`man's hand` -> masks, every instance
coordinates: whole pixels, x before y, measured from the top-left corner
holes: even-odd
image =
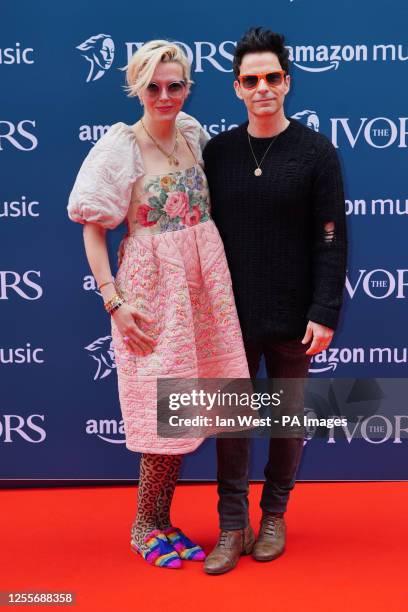
[[[330,328],[312,321],[309,321],[307,326],[305,335],[302,340],[302,344],[308,344],[312,339],[312,344],[306,352],[307,355],[313,355],[318,353],[328,348],[333,338],[334,330]]]

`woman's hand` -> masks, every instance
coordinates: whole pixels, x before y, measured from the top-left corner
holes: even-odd
[[[145,334],[138,325],[138,321],[143,321],[146,323],[153,323],[153,319],[142,313],[133,306],[123,303],[112,315],[116,326],[123,337],[127,337],[126,343],[132,352],[139,354],[146,355],[152,352],[157,342],[157,341]]]

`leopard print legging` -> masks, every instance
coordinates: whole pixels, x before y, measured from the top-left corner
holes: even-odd
[[[155,529],[163,530],[171,526],[170,513],[171,504],[182,461],[182,455],[163,455],[143,453],[141,457],[138,493],[138,505],[136,517],[132,527],[132,537],[142,551],[147,549],[143,538],[150,532]]]

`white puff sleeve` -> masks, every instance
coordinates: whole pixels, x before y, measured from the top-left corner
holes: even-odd
[[[69,198],[67,209],[69,218],[73,221],[81,223],[89,222],[97,224],[107,229],[115,229],[124,219],[128,211],[133,183],[143,172],[139,151],[130,127],[122,123],[115,123],[96,143],[82,163]]]
[[[206,132],[197,119],[181,111],[178,115],[176,121],[177,125],[186,138],[188,139],[189,143],[193,148],[200,163],[203,163],[202,156],[202,152],[206,144],[210,138],[209,134]]]

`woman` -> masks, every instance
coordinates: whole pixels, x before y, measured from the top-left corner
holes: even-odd
[[[190,67],[186,56],[178,46],[167,41],[151,41],[139,49],[132,57],[127,70],[128,96],[138,96],[143,108],[143,117],[132,126],[116,122],[96,144],[83,163],[70,196],[68,214],[71,219],[84,224],[84,241],[88,260],[112,320],[112,337],[117,368],[120,400],[128,449],[142,453],[140,471],[137,515],[132,527],[131,546],[150,563],[164,567],[179,567],[182,559],[202,560],[205,556],[201,548],[193,543],[170,521],[170,507],[183,455],[196,449],[203,439],[170,439],[158,437],[156,433],[156,377],[197,378],[249,377],[244,349],[222,242],[211,218],[208,188],[202,165],[201,150],[209,138],[196,120],[180,111],[190,89]],[[111,277],[105,238],[106,229],[113,229],[126,218],[128,230],[119,250],[119,267],[115,280]]]

